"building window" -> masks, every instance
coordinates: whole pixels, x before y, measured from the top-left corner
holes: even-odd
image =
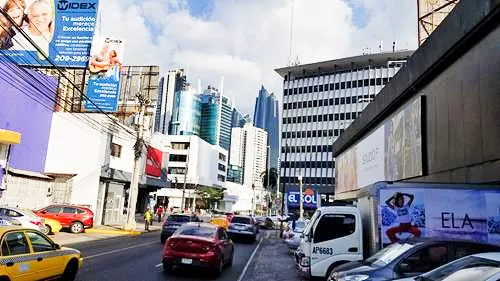
[[[307,87],[303,87],[303,93],[307,93],[308,91],[307,90],[308,88]]]
[[[334,131],[334,136],[337,136],[335,137],[339,136],[339,131],[340,130],[336,129]]]
[[[318,92],[318,86],[316,86],[318,85],[314,86],[314,92]]]
[[[311,108],[313,104],[312,101],[308,101],[308,107]]]
[[[382,79],[380,78],[376,78],[376,85],[382,85]]]
[[[307,137],[309,138],[313,137],[310,135],[312,135],[311,131],[307,131]],[[308,150],[308,152],[309,152],[309,151]]]
[[[323,100],[319,100],[318,102],[318,106],[321,106],[319,107],[323,106]]]
[[[302,103],[303,103],[302,107],[303,105],[303,108],[307,108],[307,101],[303,101]]]
[[[168,170],[168,174],[177,174],[184,175],[185,173],[185,167],[169,167]]]
[[[121,157],[121,154],[122,146],[118,144],[112,143],[111,146],[111,156],[116,157]]]
[[[169,157],[169,161],[176,162],[186,162],[187,160],[187,155],[179,155],[171,154]]]
[[[375,78],[371,78],[373,79],[370,79],[370,86],[375,86]]]
[[[349,82],[346,82],[346,87],[347,89],[351,88],[351,81],[347,81]]]
[[[299,88],[299,94],[302,94],[303,90],[303,88]]]
[[[307,116],[307,118],[308,122],[312,122],[312,116]]]
[[[328,116],[328,120],[331,121],[333,121],[334,115],[335,114],[329,114]]]
[[[345,85],[346,87],[345,82],[341,82],[340,90],[341,89],[345,89]]]
[[[346,120],[352,119],[351,118],[351,114],[352,113],[348,112],[346,114]]]
[[[363,85],[366,87],[369,86],[369,79],[364,79],[363,81]]]
[[[303,102],[298,102],[298,108],[301,109],[303,104],[301,103]]]
[[[287,96],[288,94],[288,89],[284,89],[284,96]]]
[[[225,182],[226,180],[225,176],[221,175],[218,175],[218,180],[222,182]]]
[[[340,103],[340,99],[339,98],[335,98],[335,105],[339,105]]]
[[[297,93],[297,88],[294,88],[293,90],[293,94],[296,95]]]
[[[333,136],[333,130],[329,130],[328,132],[328,136],[331,137]]]
[[[225,155],[221,153],[219,153],[219,160],[224,161],[226,161],[227,158],[226,155]]]
[[[308,92],[311,93],[312,93],[313,87],[311,86],[309,86]]]
[[[317,122],[317,117],[315,114],[313,117],[313,122]]]
[[[334,84],[332,83],[330,84],[329,85],[329,90],[334,90]]]
[[[335,90],[339,90],[340,86],[340,83],[336,82],[338,83],[335,83]]]
[[[340,104],[345,104],[345,98],[340,98]]]
[[[356,88],[357,86],[357,80],[353,80],[355,81],[352,81],[352,88]]]
[[[317,107],[318,106],[318,102],[319,101],[315,100],[313,102],[313,107]]]
[[[323,85],[319,85],[319,91],[322,92],[323,90]]]
[[[189,145],[189,142],[185,143],[184,142],[182,143],[174,143],[176,142],[172,143],[172,148],[175,149],[188,149]]]
[[[282,132],[282,138],[286,138],[286,132]]]
[[[225,165],[219,163],[218,166],[218,170],[224,172],[226,171],[226,169]]]
[[[312,137],[316,137],[317,135],[317,131],[313,130],[315,131],[312,131]],[[313,152],[315,152],[314,150]]]

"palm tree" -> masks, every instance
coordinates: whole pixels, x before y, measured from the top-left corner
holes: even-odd
[[[273,167],[269,169],[269,177],[268,175],[268,171],[265,171],[261,173],[261,176],[263,180],[263,185],[265,189],[272,190],[277,186],[278,177],[278,173],[276,168]],[[268,177],[269,179],[270,184],[268,184]]]

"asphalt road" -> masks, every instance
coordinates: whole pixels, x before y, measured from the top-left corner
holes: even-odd
[[[209,277],[209,273],[199,270],[192,270],[177,272],[173,275],[166,275],[161,266],[161,255],[163,245],[160,243],[159,232],[152,232],[140,236],[126,237],[121,237],[76,244],[67,246],[79,249],[84,257],[84,265],[80,270],[77,276],[77,280],[82,281],[104,281],[108,280],[112,281],[119,280],[147,281],[164,280],[174,281],[179,280],[215,280]],[[221,276],[216,280],[221,281],[237,281],[253,251],[257,245],[258,241],[252,244],[235,241],[235,249],[233,266],[224,270]],[[266,232],[261,231],[261,236]]]

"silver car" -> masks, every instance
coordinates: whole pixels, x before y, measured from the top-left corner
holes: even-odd
[[[297,249],[300,243],[302,233],[305,228],[307,224],[307,221],[306,221],[299,220],[295,222],[295,226],[292,230],[291,228],[292,224],[290,223],[288,227],[288,232],[287,230],[284,234],[285,243],[287,244],[288,248],[292,250]]]
[[[41,218],[35,215],[32,211],[18,208],[14,207],[0,207],[0,225],[16,225],[31,229],[37,230],[43,232],[44,228],[44,220]]]

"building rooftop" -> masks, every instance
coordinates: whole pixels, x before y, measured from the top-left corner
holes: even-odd
[[[357,56],[337,59],[326,61],[280,68],[274,70],[283,77],[290,74],[292,77],[303,76],[322,73],[331,73],[336,71],[340,71],[344,69],[350,69],[357,65],[363,67],[370,65],[377,66],[387,65],[387,61],[394,61],[405,60],[412,55],[414,51],[404,50],[399,51],[376,53]]]

